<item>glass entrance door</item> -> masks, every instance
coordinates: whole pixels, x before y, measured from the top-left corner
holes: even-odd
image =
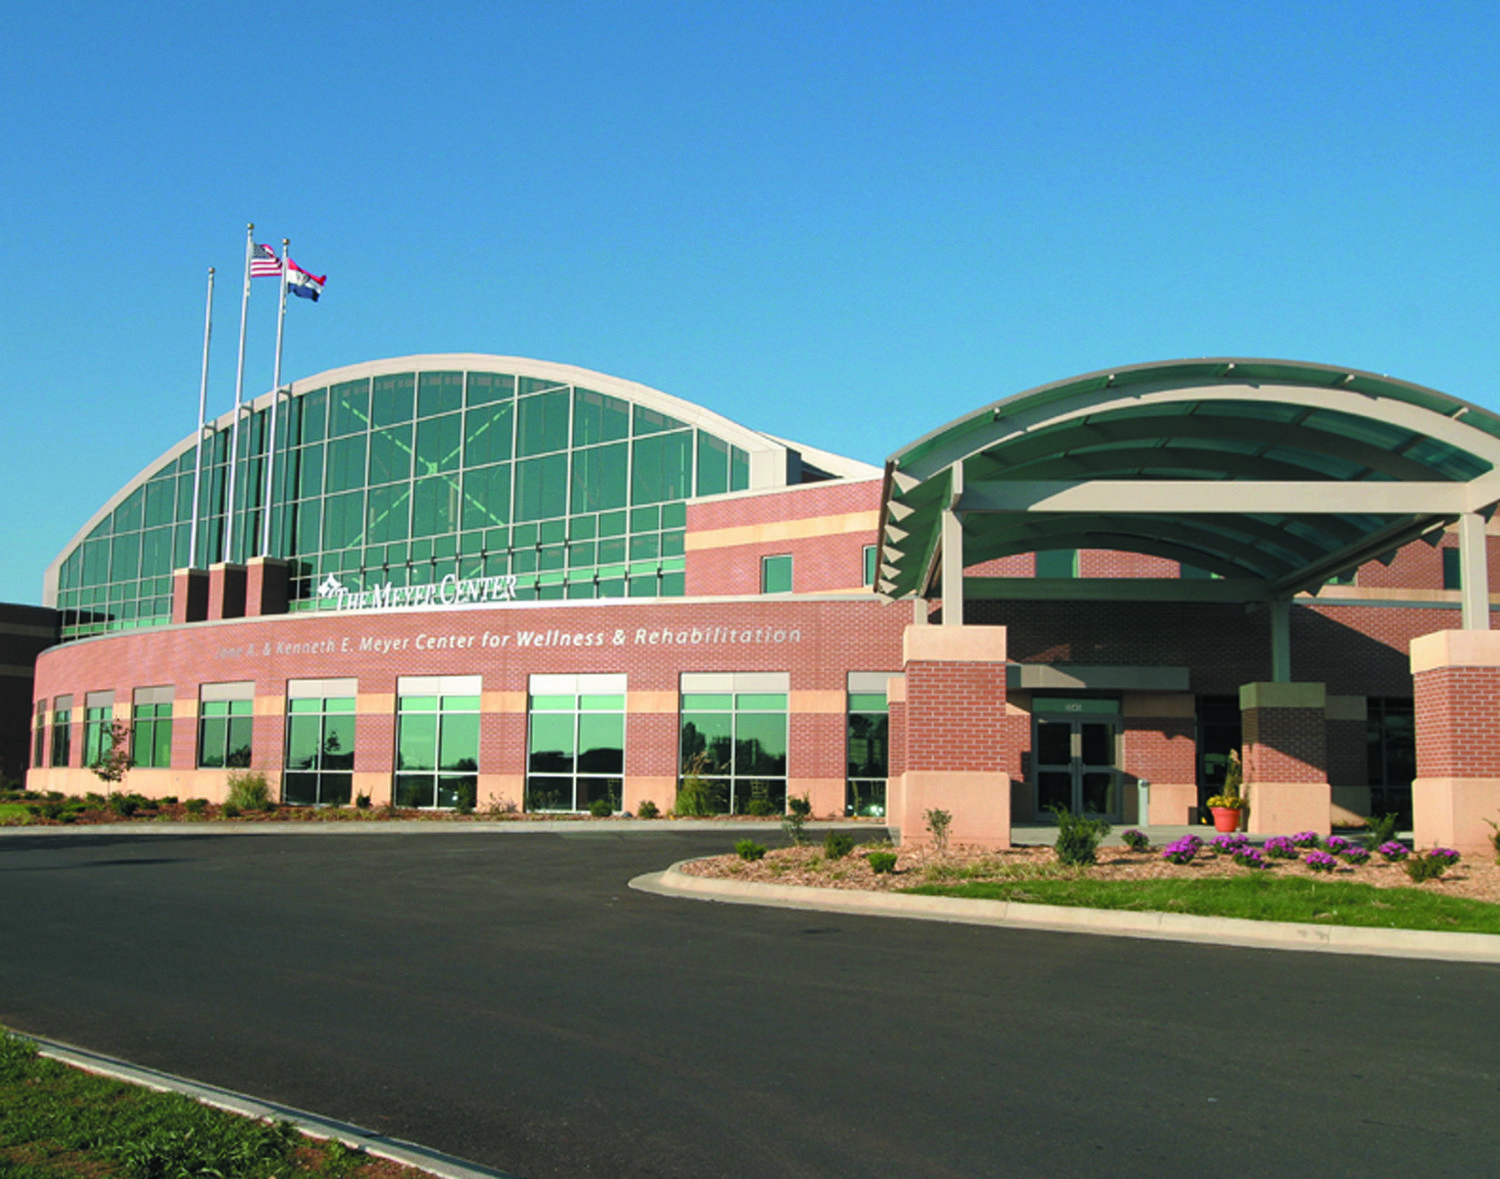
[[[1038,717],[1034,744],[1038,818],[1051,806],[1069,809],[1072,813],[1118,819],[1121,813],[1115,751],[1116,722],[1112,720]]]

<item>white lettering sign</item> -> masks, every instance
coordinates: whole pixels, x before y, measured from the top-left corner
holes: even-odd
[[[331,574],[318,587],[319,600],[339,611],[412,607],[437,605],[447,607],[461,605],[513,601],[516,595],[516,576],[510,575],[461,579],[450,573],[436,583],[408,586],[396,586],[386,582],[361,590],[350,590]]]

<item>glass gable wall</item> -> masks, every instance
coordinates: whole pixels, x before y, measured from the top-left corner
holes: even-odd
[[[749,487],[749,453],[701,429],[636,403],[582,387],[503,373],[442,371],[386,374],[310,390],[277,406],[269,554],[291,561],[291,609],[318,609],[318,586],[331,576],[346,589],[432,584],[445,578],[515,575],[517,600],[675,596],[683,594],[686,500]],[[197,452],[191,448],[151,473],[60,563],[57,600],[64,639],[170,622],[173,569],[222,561],[241,562],[262,553],[268,410],[246,411],[236,432],[222,427],[203,444],[196,558],[191,539]],[[224,507],[233,482],[234,527],[227,529]],[[240,460],[230,478],[231,434]]]

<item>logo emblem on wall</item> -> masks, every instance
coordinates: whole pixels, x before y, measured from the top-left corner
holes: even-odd
[[[342,584],[331,572],[326,579],[318,586],[317,594],[321,598],[329,598],[347,592]]]

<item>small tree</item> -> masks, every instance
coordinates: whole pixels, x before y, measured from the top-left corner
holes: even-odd
[[[106,785],[106,796],[122,783],[132,763],[130,752],[130,728],[124,721],[112,720],[105,731],[107,747],[103,748],[90,768]]]
[[[925,824],[930,835],[935,849],[939,855],[946,855],[948,848],[948,838],[952,817],[950,812],[936,808],[926,809],[924,814]]]

